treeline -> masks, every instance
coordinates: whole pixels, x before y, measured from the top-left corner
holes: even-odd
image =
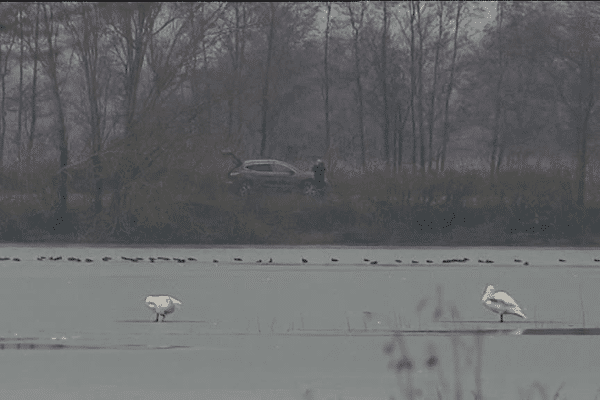
[[[321,231],[325,242],[351,242],[366,231],[381,232],[378,242],[400,240],[395,232],[432,231],[434,240],[461,220],[452,213],[513,226],[512,219],[537,221],[550,209],[561,212],[550,216],[553,226],[538,233],[558,238],[590,236],[597,186],[589,164],[596,152],[598,78],[600,55],[600,6],[593,2],[535,3],[498,1],[492,10],[471,2],[409,2],[307,3],[6,3],[0,4],[0,216],[3,240],[106,240],[202,242],[303,242]],[[287,202],[268,197],[242,202],[226,194],[222,184],[231,162],[219,153],[228,147],[244,158],[274,158],[301,164],[318,157],[326,159],[333,192],[324,202],[290,197]],[[296,237],[301,225],[311,220],[306,214],[331,224]]]
[[[96,215],[90,207],[91,194],[76,194],[69,196],[68,212],[59,220],[51,207],[53,197],[51,191],[5,197],[0,202],[0,237],[5,241],[29,242],[52,241],[123,243],[242,244],[342,244],[385,245],[594,245],[600,235],[600,197],[596,193],[589,195],[583,221],[575,201],[576,181],[573,172],[566,170],[538,170],[530,168],[524,171],[498,172],[495,181],[490,181],[489,176],[476,171],[464,172],[448,171],[413,175],[409,170],[398,174],[375,171],[356,176],[338,169],[331,178],[335,183],[324,197],[306,197],[299,194],[254,193],[244,200],[229,192],[221,180],[200,174],[192,175],[184,171],[168,173],[166,179],[173,182],[161,189],[136,191],[130,198],[130,211],[124,219],[128,224],[117,230],[109,212]],[[596,189],[600,186],[596,181],[590,187]],[[68,189],[74,191],[69,180]]]

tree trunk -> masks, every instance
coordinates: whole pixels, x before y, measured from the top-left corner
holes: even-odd
[[[331,3],[327,2],[327,15],[325,33],[324,56],[324,87],[325,127],[325,154],[329,155],[330,143],[330,131],[329,108],[329,73],[328,56],[329,34],[330,25],[331,7]]]
[[[33,172],[32,160],[34,139],[36,130],[36,123],[37,115],[36,111],[37,105],[37,83],[38,61],[38,54],[39,46],[38,42],[39,38],[39,11],[40,5],[39,1],[36,5],[36,13],[34,35],[33,64],[33,70],[31,100],[31,124],[28,137],[27,148],[27,161],[29,174]]]
[[[405,122],[407,118],[406,117],[402,118],[402,107],[401,103],[398,103],[397,108],[397,115],[398,125],[396,129],[396,133],[397,139],[396,144],[397,148],[396,151],[397,155],[396,162],[396,169],[397,171],[401,170],[402,166],[403,156],[403,150],[404,128]]]
[[[236,93],[239,82],[237,78],[239,59],[239,36],[240,22],[239,7],[240,3],[235,3],[233,4],[235,15],[235,20],[234,39],[232,44],[232,48],[230,48],[232,61],[233,77],[232,87],[233,89],[228,100],[228,126],[227,143],[231,141],[233,130],[233,120],[235,103],[237,98]]]
[[[500,118],[503,104],[502,103],[502,88],[504,68],[502,33],[503,13],[504,7],[502,3],[498,1],[497,6],[497,12],[498,24],[497,29],[498,35],[498,57],[497,64],[499,69],[497,78],[494,121],[493,128],[492,137],[490,165],[490,177],[493,178],[495,176],[497,160],[496,160],[498,151],[500,144]]]
[[[578,107],[579,117],[577,120],[578,136],[578,145],[577,174],[578,178],[577,205],[581,210],[585,210],[585,185],[587,162],[587,145],[589,126],[589,121],[591,113],[595,103],[593,87],[594,83],[594,64],[592,60],[585,57],[581,64],[581,76],[580,80],[581,84],[580,94]]]
[[[154,22],[161,7],[161,3],[133,3],[131,6],[127,5],[123,7],[117,6],[114,12],[120,14],[118,17],[120,22],[118,29],[123,37],[125,46],[123,50],[125,54],[124,67],[126,72],[124,80],[124,84],[125,100],[124,104],[125,124],[125,136],[128,137],[134,134],[134,126],[137,110],[137,94],[139,87],[142,70],[148,44],[153,34]]]
[[[397,158],[398,154],[397,150],[398,138],[397,130],[398,132],[398,119],[397,115],[394,115],[393,125],[392,142],[392,170],[394,174],[398,172],[397,169]]]
[[[364,15],[365,7],[365,3],[360,3],[361,8],[361,12],[359,21],[356,21],[351,5],[348,3],[348,8],[350,15],[351,23],[354,33],[353,43],[355,64],[355,75],[357,90],[359,129],[361,148],[361,165],[364,172],[366,165],[366,153],[365,144],[364,121],[364,115],[363,98],[360,67],[360,56],[358,43]]]
[[[0,97],[0,168],[4,167],[4,142],[6,135],[6,76],[8,67],[8,63],[10,59],[10,53],[12,52],[12,48],[15,42],[16,36],[11,32],[10,42],[7,43],[6,52],[3,60],[2,50],[2,46],[0,46],[0,84],[2,93]],[[1,26],[0,30],[2,30]]]
[[[387,2],[383,2],[383,18],[382,41],[382,86],[384,109],[384,118],[383,137],[384,157],[386,165],[389,166],[390,157],[389,144],[389,115],[388,104],[387,81],[387,47],[388,23]]]
[[[240,34],[236,39],[240,41],[239,60],[238,70],[237,74],[236,79],[238,83],[235,90],[237,106],[237,134],[238,140],[241,140],[241,135],[242,123],[244,119],[243,114],[243,107],[241,99],[241,90],[242,74],[244,66],[245,56],[246,32],[247,17],[246,10],[247,12],[245,3],[242,3],[242,26]]]
[[[453,44],[453,52],[449,79],[445,101],[444,116],[443,138],[440,168],[442,172],[445,170],[447,151],[447,147],[449,140],[449,103],[453,87],[458,43],[458,33],[462,3],[458,2],[456,5],[456,14]]]
[[[123,103],[124,125],[124,140],[122,146],[123,154],[118,161],[119,165],[115,177],[115,184],[116,188],[113,194],[111,204],[111,213],[115,218],[114,231],[129,231],[128,211],[125,206],[129,193],[123,188],[129,183],[135,180],[141,171],[132,156],[138,152],[140,139],[135,128],[139,113],[138,108],[138,93],[141,76],[148,45],[154,33],[155,21],[163,3],[135,3],[122,5],[121,3],[110,3],[109,8],[114,19],[114,27],[120,38],[120,49],[123,55],[122,66],[125,71],[123,82],[124,99]]]
[[[270,23],[269,32],[267,38],[267,58],[265,68],[265,72],[262,95],[262,113],[261,136],[261,142],[260,157],[265,158],[267,135],[267,125],[269,106],[269,101],[268,97],[270,78],[270,72],[274,37],[276,12],[274,3],[270,3]]]
[[[22,126],[23,100],[23,68],[24,44],[23,31],[22,10],[19,10],[18,14],[19,22],[20,47],[19,64],[19,81],[18,94],[19,98],[18,111],[18,123],[16,139],[17,149],[17,158],[20,163],[21,159],[21,148]]]
[[[208,60],[206,50],[205,42],[203,40],[203,49],[204,67],[205,87],[205,91],[206,107],[205,105],[206,112],[205,131],[201,133],[207,137],[211,137],[212,117],[212,92],[210,79],[208,65]]]
[[[84,46],[88,47],[86,51],[82,51],[84,58],[84,66],[86,70],[86,80],[88,83],[88,100],[90,108],[90,123],[92,135],[93,156],[92,158],[94,181],[94,188],[93,192],[94,204],[94,210],[96,214],[102,213],[102,205],[103,181],[102,174],[103,168],[100,154],[102,150],[101,116],[98,101],[99,92],[98,89],[98,61],[99,45],[98,41],[99,21],[96,14],[94,20],[95,24],[92,28],[88,23],[84,28]]]
[[[439,53],[441,45],[443,29],[443,22],[444,2],[438,2],[439,12],[439,31],[438,40],[436,46],[434,61],[434,73],[431,93],[431,97],[429,117],[428,126],[429,130],[428,153],[429,151],[428,170],[431,171],[433,158],[433,131],[435,120],[435,103],[437,84],[438,69]]]
[[[423,69],[424,65],[423,48],[423,28],[421,24],[421,7],[420,2],[417,1],[417,25],[419,40],[419,51],[417,59],[418,65],[418,75],[417,73],[418,86],[417,90],[419,134],[420,140],[420,162],[421,172],[424,173],[426,160],[425,147],[424,115],[423,104],[423,85],[424,87],[423,78]]]
[[[58,192],[58,205],[56,210],[58,219],[66,216],[67,206],[67,173],[66,169],[68,161],[68,146],[65,121],[62,102],[60,96],[60,92],[57,71],[56,55],[52,39],[54,22],[53,19],[53,12],[51,8],[48,16],[48,11],[47,7],[51,7],[52,5],[47,6],[43,4],[45,27],[45,31],[48,44],[47,69],[52,91],[56,105],[58,129],[57,133],[59,146],[59,167]]]
[[[3,57],[2,51],[2,47],[0,45],[0,68],[3,68],[0,71],[1,98],[0,101],[0,168],[4,167],[3,160],[4,151],[6,128],[6,109],[5,105],[6,95],[6,82],[5,78],[6,72],[6,62],[3,63],[2,57]],[[6,61],[8,59],[8,54],[4,55]]]
[[[412,129],[412,166],[413,174],[416,170],[417,162],[417,143],[416,126],[415,103],[416,87],[415,64],[415,34],[414,23],[417,5],[411,0],[409,4],[411,14],[410,19],[410,31],[411,35],[410,52],[410,67],[411,83],[410,106]]]
[[[101,50],[99,46],[99,35],[101,31],[100,27],[102,23],[97,5],[79,5],[77,9],[72,9],[71,14],[81,18],[76,24],[69,19],[64,23],[70,32],[83,72],[89,113],[87,118],[90,129],[91,144],[93,181],[92,195],[94,213],[99,214],[102,210],[103,179],[102,175],[103,167],[100,155],[102,148],[102,117],[99,102],[100,95],[99,70],[99,61]]]
[[[211,80],[209,74],[208,62],[208,58],[206,46],[206,40],[202,40],[203,65],[205,84],[205,92],[204,96],[206,100],[206,112],[205,131],[201,133],[207,137],[211,137],[212,121],[212,93]],[[205,27],[203,22],[202,27],[203,31],[202,33],[202,37],[205,37]],[[204,7],[202,7],[202,18],[204,22],[205,18],[204,13]]]
[[[3,167],[4,152],[6,129],[7,122],[6,119],[6,78],[8,63],[9,62],[13,44],[16,36],[12,35],[10,42],[9,41],[3,60],[2,49],[0,45],[0,84],[1,88],[0,109],[0,119],[1,117],[0,126],[0,168]]]

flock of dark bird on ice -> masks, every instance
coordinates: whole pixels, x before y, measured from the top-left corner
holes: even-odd
[[[503,322],[503,316],[506,314],[516,315],[522,318],[527,318],[513,298],[507,292],[501,291],[496,291],[492,285],[486,285],[481,301],[484,307],[495,313],[500,315],[500,322]],[[162,316],[164,321],[166,315],[172,313],[177,309],[180,309],[183,303],[174,297],[169,295],[150,295],[145,298],[145,303],[156,315],[155,323],[159,321],[159,315]],[[198,261],[196,258],[188,257],[189,258],[147,257],[151,264],[157,261],[174,261],[181,263]],[[49,257],[40,256],[36,259],[39,261],[59,261],[63,260],[63,256]],[[88,258],[82,259],[74,257],[67,257],[66,261],[91,263],[95,260]],[[470,260],[467,258],[459,259],[444,259],[441,263],[465,263]],[[122,260],[136,263],[145,260],[141,257],[134,258],[122,256]],[[0,257],[0,261],[10,261],[21,262],[20,258]],[[372,265],[377,265],[378,261],[364,258],[363,261]],[[488,264],[495,262],[488,259],[484,260],[478,259],[478,262]],[[528,266],[529,262],[516,259],[513,261]],[[105,262],[111,261],[112,257],[104,257],[101,259]],[[243,262],[242,258],[236,257],[233,262]],[[309,261],[302,256],[302,263],[305,264]],[[264,263],[273,264],[273,259],[271,258]],[[331,262],[339,262],[338,258],[331,258]],[[258,259],[255,263],[263,263],[263,259]],[[395,262],[401,264],[402,260],[396,258]],[[412,264],[419,264],[418,260],[412,260]],[[432,264],[434,261],[426,259],[426,263]],[[218,259],[212,259],[213,263],[218,263]],[[567,262],[563,259],[558,259],[559,262]],[[595,262],[600,262],[600,259],[594,259]]]
[[[166,257],[148,257],[148,259],[152,264],[156,261],[168,261],[172,260],[180,263],[198,261],[196,258],[188,257],[187,259],[174,257],[170,258]],[[63,256],[51,257],[46,257],[42,256],[37,258],[38,261],[59,261],[63,260]],[[470,260],[467,258],[460,259],[444,259],[441,263],[464,263]],[[89,258],[82,259],[74,257],[67,257],[66,261],[80,262],[84,261],[90,263],[95,261]],[[125,261],[135,262],[144,261],[144,258],[140,257],[131,258],[122,256],[121,259]],[[0,261],[11,261],[20,262],[21,258],[0,257]],[[372,265],[377,265],[378,261],[364,258],[363,261],[371,264]],[[523,263],[523,265],[528,266],[529,262],[518,259],[515,259],[514,262],[519,263]],[[494,263],[494,261],[489,259],[483,260],[479,259],[478,263]],[[102,261],[107,262],[113,259],[110,257],[103,257]],[[242,259],[237,257],[233,260],[237,262],[242,262]],[[337,262],[340,260],[336,258],[331,258],[331,262]],[[302,263],[308,263],[308,259],[302,258]],[[273,259],[271,258],[264,263],[273,263]],[[412,260],[412,264],[419,264],[420,261]],[[401,264],[403,260],[396,259],[395,262]],[[212,263],[217,263],[220,261],[213,258]],[[259,259],[255,263],[263,263],[263,259]],[[426,260],[427,263],[434,263],[434,260]],[[563,259],[558,259],[559,262],[567,262]],[[595,262],[600,262],[600,259],[594,259]]]

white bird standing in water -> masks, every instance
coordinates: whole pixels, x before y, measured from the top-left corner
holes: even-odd
[[[172,313],[177,309],[181,309],[182,302],[171,296],[167,295],[148,295],[145,300],[145,304],[156,313],[156,320],[153,322],[158,322],[159,316],[161,314],[163,318],[162,321],[164,321],[166,314]]]
[[[527,318],[513,298],[506,292],[502,291],[495,291],[494,286],[490,285],[486,285],[482,299],[482,302],[485,307],[493,312],[500,314],[500,322],[503,322],[503,314],[511,314],[519,316],[525,319]]]

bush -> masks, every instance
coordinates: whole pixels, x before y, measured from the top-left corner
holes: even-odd
[[[228,193],[223,180],[215,173],[203,173],[191,170],[165,170],[151,179],[147,177],[128,183],[118,204],[112,202],[114,194],[105,188],[104,211],[98,215],[93,215],[91,193],[78,194],[73,191],[84,176],[71,178],[67,216],[56,216],[53,210],[56,200],[51,171],[28,177],[26,182],[19,181],[16,169],[5,168],[0,176],[6,191],[0,202],[1,239],[7,241],[50,240],[73,240],[92,242],[242,244],[407,244],[466,245],[552,243],[567,240],[574,244],[581,240],[584,220],[589,227],[585,235],[600,234],[600,205],[591,195],[587,210],[580,210],[575,206],[573,196],[575,183],[571,174],[562,170],[546,171],[531,169],[501,172],[492,180],[477,171],[416,173],[405,171],[396,173],[374,170],[360,174],[335,168],[328,177],[333,186],[325,198],[310,198],[296,194],[276,194],[256,193],[245,200]],[[588,193],[596,193],[598,185],[591,179],[587,187]]]

